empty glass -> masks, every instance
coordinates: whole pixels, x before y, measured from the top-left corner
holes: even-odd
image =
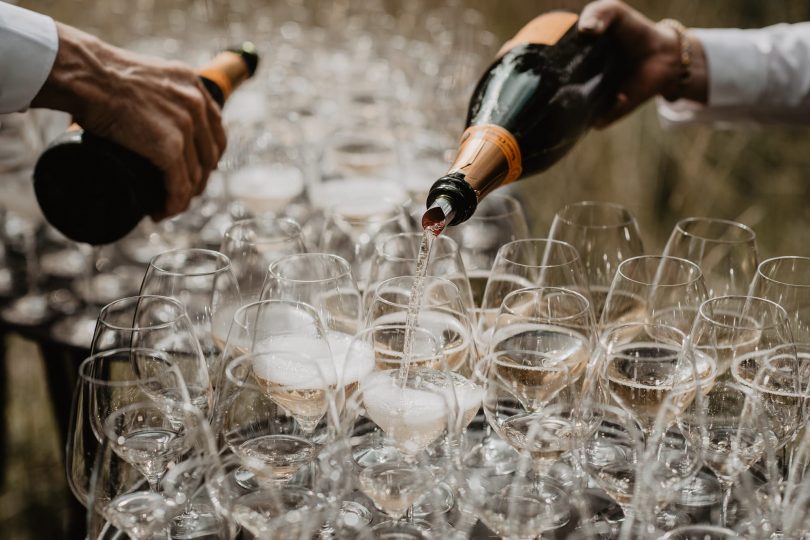
[[[761,262],[752,283],[749,294],[776,302],[787,311],[792,327],[794,337],[799,342],[810,342],[810,258],[802,257],[775,257]]]
[[[674,228],[664,249],[663,255],[678,257],[690,260],[701,267],[710,297],[746,294],[757,269],[758,259],[756,236],[752,229],[740,223],[719,219],[694,217],[679,221]]]
[[[306,251],[300,226],[294,220],[283,218],[259,217],[237,221],[229,227],[225,234],[219,250],[230,259],[239,287],[243,303],[259,300],[269,265],[283,256]]]
[[[619,264],[624,260],[643,254],[644,249],[637,222],[632,213],[626,208],[617,204],[601,202],[585,201],[567,205],[556,213],[549,232],[549,238],[565,241],[574,246],[579,253],[587,276],[596,317],[600,317],[607,297],[607,293]]]

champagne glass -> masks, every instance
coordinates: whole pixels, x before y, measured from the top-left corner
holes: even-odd
[[[665,256],[640,256],[627,259],[620,263],[607,295],[599,326],[604,329],[611,325],[629,322],[658,322],[674,326],[687,334],[691,329],[699,307],[708,297],[700,268],[694,263],[688,260]]]
[[[748,294],[773,301],[782,306],[787,312],[792,326],[793,334],[797,342],[810,342],[810,258],[802,257],[775,257],[764,261],[759,265]]]
[[[240,220],[231,225],[225,233],[219,251],[229,258],[232,264],[242,298],[245,303],[259,300],[269,265],[281,257],[306,251],[300,226],[295,221],[285,218],[255,217],[255,218]]]
[[[703,400],[695,400],[681,417],[681,426],[685,433],[692,438],[702,438],[701,444],[704,450],[704,462],[716,475],[724,493],[721,515],[721,523],[724,527],[727,522],[728,510],[733,485],[737,478],[763,456],[769,447],[773,448],[773,437],[760,417],[763,413],[762,404],[758,396],[750,389],[732,381],[717,381]]]
[[[727,528],[702,524],[700,525],[691,525],[677,528],[659,537],[658,540],[743,540],[743,537],[738,535],[735,531]]]
[[[209,411],[213,395],[207,364],[192,324],[187,315],[184,307],[176,300],[168,297],[151,295],[124,298],[113,302],[103,307],[100,312],[91,344],[91,353],[108,350],[132,348],[144,348],[165,351],[173,364],[179,371],[194,405],[204,412]]]
[[[680,396],[672,404],[673,408],[685,409],[695,397],[694,387],[709,388],[716,376],[716,366],[712,356],[704,354],[694,354],[689,350],[686,335],[674,326],[656,323],[628,323],[609,327],[600,340],[600,366],[598,366],[600,383],[615,403],[624,409],[636,419],[645,438],[651,438],[655,422],[667,397]]]
[[[283,257],[270,265],[266,282],[262,294],[262,299],[292,300],[306,303],[314,307],[320,315],[324,327],[327,331],[344,334],[345,339],[355,334],[360,327],[361,309],[361,296],[348,262],[340,256],[324,253],[307,253]]]
[[[105,432],[115,437],[105,437],[97,457],[92,478],[88,512],[88,530],[100,530],[104,526],[99,522],[106,520],[115,527],[135,539],[165,538],[172,520],[185,512],[193,496],[203,484],[206,467],[215,454],[210,454],[213,444],[204,415],[188,404],[181,406],[184,412],[181,438],[187,438],[187,451],[184,458],[165,468],[158,484],[152,489],[142,474],[146,471],[151,475],[155,470],[145,462],[161,454],[159,448],[166,449],[167,438],[150,438],[150,444],[144,444],[144,440],[128,441],[117,432],[124,419],[126,409],[119,410],[123,416],[112,416],[105,425]]]
[[[409,232],[413,230],[412,224],[401,200],[391,199],[381,199],[370,193],[362,196],[340,201],[331,205],[327,212],[319,244],[320,250],[326,253],[333,253],[346,259],[351,265],[353,274],[361,290],[366,290],[369,283],[370,264],[375,251],[377,241],[394,234]]]
[[[519,452],[524,452],[531,456],[533,471],[537,477],[548,474],[552,466],[573,448],[575,437],[575,393],[569,368],[563,362],[549,362],[547,356],[539,352],[519,350],[507,350],[492,355],[488,368],[488,376],[484,385],[484,411],[488,422],[498,435]]]
[[[216,406],[214,426],[230,450],[242,460],[245,471],[244,477],[260,483],[284,483],[315,458],[320,447],[334,437],[336,422],[334,395],[337,379],[330,356],[311,357],[299,351],[275,351],[251,353],[235,358],[226,366],[222,392]]]
[[[788,316],[784,309],[774,302],[756,297],[736,296],[724,296],[710,299],[703,303],[698,310],[698,315],[691,333],[691,341],[695,349],[713,358],[717,366],[717,376],[730,379],[732,375],[726,375],[736,358],[740,358],[755,351],[767,350],[776,346],[792,343],[793,339]]]
[[[601,202],[585,201],[567,205],[556,213],[549,232],[549,238],[565,241],[574,246],[580,254],[587,277],[594,306],[595,316],[599,318],[603,310],[608,290],[618,266],[623,260],[643,254],[644,250],[637,222],[632,213],[626,208],[617,204]]]
[[[66,463],[68,483],[74,495],[86,507],[89,503],[88,494],[91,474],[103,436],[103,421],[117,409],[148,399],[162,405],[165,411],[170,412],[185,398],[190,402],[188,391],[180,371],[171,361],[171,354],[163,351],[144,349],[114,349],[95,354],[83,361],[79,368],[77,385],[74,392],[66,450]]]
[[[191,416],[178,418],[178,414],[169,415],[163,408],[150,401],[144,401],[125,406],[113,411],[103,422],[104,433],[113,449],[122,459],[137,469],[146,479],[151,490],[157,492],[159,483],[169,466],[183,456],[195,442],[192,435],[196,428],[194,420]]]
[[[257,482],[246,482],[244,476],[244,465],[241,456],[231,454],[224,456],[222,460],[211,465],[205,473],[205,484],[210,497],[218,512],[235,528],[240,527],[257,538],[272,540],[286,540],[292,538],[303,540],[313,537],[331,514],[328,502],[324,497],[304,487],[298,486],[282,486],[275,483]]]
[[[366,307],[370,303],[375,289],[378,284],[388,278],[413,275],[417,264],[423,233],[410,232],[391,235],[379,240],[371,262],[367,286],[364,297]],[[458,287],[465,305],[471,311],[474,306],[471,287],[462,259],[458,244],[449,236],[441,235],[434,238],[427,266],[426,274],[447,279]]]
[[[464,265],[467,270],[473,293],[473,300],[476,306],[480,306],[487,280],[497,253],[501,246],[513,241],[528,238],[529,230],[525,215],[519,201],[511,196],[494,193],[485,198],[477,207],[475,215],[461,225],[448,228],[444,233],[454,239],[459,246]]]
[[[632,501],[635,491],[636,471],[643,449],[643,435],[635,418],[624,409],[609,404],[596,392],[586,394],[586,400],[581,409],[580,433],[582,448],[578,455],[584,470],[597,485],[621,507],[625,517],[631,517],[633,513]]]
[[[588,299],[575,291],[554,287],[534,287],[515,291],[507,295],[500,307],[490,341],[490,353],[512,350],[537,352],[545,356],[545,363],[567,365],[573,382],[577,382],[582,374],[594,348],[595,334],[593,316]]]
[[[746,294],[757,269],[758,259],[756,236],[752,229],[740,223],[721,219],[692,217],[679,221],[674,228],[664,249],[663,255],[678,257],[690,260],[701,267],[708,291],[709,297]]]
[[[470,376],[479,356],[473,336],[473,327],[458,288],[447,279],[427,275],[423,282],[423,294],[416,318],[416,327],[426,329],[435,335],[439,340],[451,371],[457,371],[466,376]],[[416,278],[412,276],[402,276],[388,279],[380,283],[375,290],[374,297],[369,307],[366,320],[368,326],[398,324],[407,324],[410,300]]]
[[[201,347],[210,371],[215,374],[220,367],[216,365],[221,353],[212,336],[224,334],[229,326],[234,312],[241,304],[239,289],[230,261],[226,256],[218,252],[202,249],[180,249],[165,252],[154,257],[151,261],[141,284],[141,295],[155,294],[172,297],[179,301],[185,308]]]
[[[587,280],[579,255],[575,248],[566,242],[544,239],[528,239],[514,241],[504,245],[499,249],[494,262],[479,305],[481,310],[478,322],[478,336],[483,342],[495,323],[494,319],[507,295],[518,289],[541,286],[560,287],[572,290],[590,298]]]

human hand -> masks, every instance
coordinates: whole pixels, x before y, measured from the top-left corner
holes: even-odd
[[[598,0],[585,6],[580,16],[578,27],[581,32],[595,34],[611,32],[618,42],[626,69],[625,79],[620,85],[616,101],[609,111],[595,122],[596,127],[605,127],[631,112],[650,98],[659,95],[671,101],[683,98],[705,103],[707,99],[707,78],[705,56],[701,43],[695,36],[686,33],[685,38],[690,40],[692,56],[689,79],[684,83],[680,80],[682,72],[680,43],[677,32],[672,28],[656,24],[641,13],[619,0]]]
[[[188,207],[193,196],[202,193],[210,173],[216,166],[225,148],[226,140],[218,105],[205,89],[196,73],[184,64],[141,55],[114,47],[72,27],[58,24],[59,49],[49,77],[31,105],[66,111],[86,130],[123,146],[143,156],[163,171],[167,197],[163,212],[153,215],[154,220],[180,213]]]

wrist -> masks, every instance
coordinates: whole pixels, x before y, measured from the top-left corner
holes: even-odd
[[[102,41],[73,27],[57,23],[57,29],[59,44],[54,64],[43,87],[32,102],[32,106],[49,108],[66,112],[77,118],[85,116],[86,104],[94,97],[98,100],[99,94],[97,89],[109,79],[109,71],[102,60],[106,46]]]
[[[665,36],[660,52],[661,59],[660,63],[664,68],[664,75],[659,93],[669,101],[685,99],[702,103],[707,103],[707,76],[705,54],[700,40],[677,21],[665,20],[658,24],[659,29]]]

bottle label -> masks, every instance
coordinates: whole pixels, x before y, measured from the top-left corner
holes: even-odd
[[[508,51],[518,45],[527,43],[552,46],[556,44],[576,23],[578,19],[578,15],[574,13],[562,11],[554,11],[538,16],[527,24],[511,39],[504,44],[500,50],[497,56],[500,57]]]
[[[479,199],[497,187],[517,180],[522,175],[522,165],[520,148],[514,136],[507,130],[500,126],[493,124],[481,124],[468,127],[462,135],[457,156],[450,171],[463,173],[466,180],[475,191]]]

